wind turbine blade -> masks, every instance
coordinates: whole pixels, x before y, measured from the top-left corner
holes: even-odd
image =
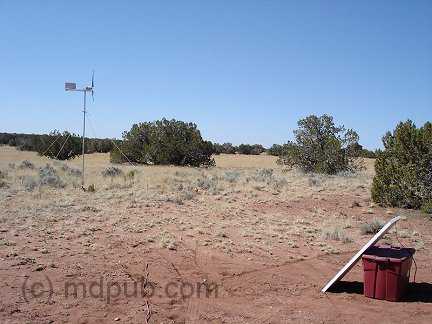
[[[94,72],[96,71],[92,70],[92,74],[91,85],[91,90],[92,102],[94,102]]]

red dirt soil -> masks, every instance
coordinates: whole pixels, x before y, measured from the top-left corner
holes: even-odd
[[[338,254],[324,254],[312,250],[305,241],[299,248],[287,250],[272,248],[272,257],[259,250],[248,253],[226,253],[201,245],[199,237],[177,237],[179,241],[175,251],[152,246],[142,241],[144,233],[124,233],[104,213],[88,210],[74,213],[70,206],[57,206],[55,218],[49,219],[41,216],[49,230],[35,225],[35,219],[7,219],[0,230],[3,243],[0,252],[2,263],[0,271],[1,286],[0,323],[105,323],[110,322],[145,323],[147,299],[152,313],[149,323],[284,323],[288,322],[339,323],[365,322],[396,323],[430,323],[432,316],[432,274],[430,266],[432,259],[429,249],[422,249],[415,255],[418,267],[416,281],[404,302],[396,303],[365,298],[362,294],[362,269],[360,263],[348,274],[336,292],[321,294],[320,289],[355,252],[362,243],[341,244],[342,252]],[[102,277],[106,289],[107,282],[118,282],[131,284],[145,274],[145,264],[149,264],[149,279],[154,291],[151,296],[126,297],[124,294],[107,302],[105,293],[104,298],[65,296],[65,281],[89,283]],[[200,204],[191,202],[184,206],[155,203],[135,208],[118,205],[116,210],[132,217],[152,214],[155,218],[187,212],[199,218],[202,211]],[[253,209],[264,215],[270,210],[283,212],[287,215],[299,215],[312,206],[310,198],[286,203],[275,198],[266,202],[244,201],[246,210]],[[217,284],[217,294],[198,298],[195,290],[192,297],[176,295],[180,287],[188,287],[188,283]],[[351,195],[334,195],[313,203],[327,210],[343,210],[354,201]],[[426,233],[431,233],[432,222],[423,215],[409,215],[409,225]],[[17,208],[20,195],[5,197],[3,206],[12,211]],[[90,219],[98,225],[96,229],[87,231]],[[165,291],[167,283],[171,283],[169,297]],[[83,192],[79,198],[88,199]],[[430,247],[430,240],[425,242],[425,246]],[[84,246],[91,246],[91,250],[85,250]],[[32,286],[35,282],[44,286]],[[53,290],[50,296],[50,283]]]
[[[62,164],[42,159],[32,152],[22,152],[3,146],[0,164],[6,175],[0,193],[0,323],[146,323],[150,309],[151,315],[147,323],[351,323],[355,322],[404,323],[430,323],[432,318],[431,217],[417,212],[381,208],[371,203],[369,190],[373,175],[373,161],[369,161],[367,170],[354,176],[318,176],[281,170],[272,160],[261,156],[255,160],[249,157],[221,157],[220,166],[209,170],[167,167],[139,167],[138,177],[133,184],[103,178],[100,171],[109,166],[107,155],[89,155],[88,179],[96,184],[96,192],[88,193],[72,186],[73,180],[62,171]],[[416,249],[417,277],[405,300],[398,303],[369,299],[362,295],[362,266],[358,263],[333,292],[324,294],[319,291],[327,282],[372,235],[360,235],[361,226],[377,217],[385,221],[399,213],[404,217],[396,226],[400,242]],[[67,188],[40,187],[28,191],[23,185],[26,175],[37,179],[37,167],[51,162],[68,182]],[[24,169],[9,165],[27,158],[36,164],[34,169]],[[393,229],[381,242],[400,244]],[[263,167],[274,168],[274,175],[269,171],[259,174]],[[142,290],[142,283],[148,271],[148,282]],[[71,285],[76,285],[78,290],[75,298]],[[202,184],[211,183],[208,187],[197,185],[200,179]],[[245,168],[244,163],[259,162]],[[69,167],[80,162],[71,160]]]

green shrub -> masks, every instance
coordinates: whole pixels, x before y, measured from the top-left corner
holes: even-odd
[[[312,115],[298,121],[299,130],[294,131],[295,137],[295,142],[289,142],[283,147],[283,151],[279,158],[278,163],[294,167],[298,167],[306,172],[313,172],[329,174],[336,174],[341,171],[355,171],[361,167],[358,161],[358,136],[356,132],[350,129],[345,130],[344,126],[336,126],[333,121],[333,117],[326,115],[319,117]]]
[[[36,151],[41,155],[60,160],[64,160],[72,158],[82,153],[82,144],[81,139],[78,135],[72,134],[66,131],[62,133],[54,129],[49,135],[40,135],[37,140],[35,146]]]
[[[383,138],[384,150],[378,154],[375,164],[375,168],[376,174],[374,178],[371,191],[373,200],[378,203],[385,206],[389,206],[418,209],[432,200],[432,124],[429,122],[425,123],[423,127],[417,128],[412,121],[408,121],[399,123],[393,133],[388,132]]]
[[[235,154],[237,149],[237,148],[230,143],[226,143],[222,144],[214,143],[213,145],[213,149],[215,154],[219,154],[223,153],[224,154]]]
[[[138,170],[134,169],[133,170],[129,170],[126,175],[126,177],[129,181],[133,181],[134,180],[136,175],[138,174]]]
[[[49,186],[55,188],[64,188],[66,185],[57,173],[56,169],[54,169],[51,165],[47,164],[45,166],[40,168],[39,171],[39,185],[44,186]]]
[[[427,214],[432,214],[432,200],[430,200],[426,202],[422,205],[421,210],[423,212]]]
[[[146,122],[133,125],[130,131],[123,133],[123,140],[120,148],[127,157],[127,159],[116,149],[111,150],[111,162],[126,162],[128,160],[132,162],[147,164],[168,165],[197,166],[213,166],[215,163],[211,156],[213,153],[213,144],[202,139],[200,132],[195,124],[182,122],[182,121],[162,119],[154,122]]]
[[[283,150],[283,146],[278,144],[273,144],[267,151],[269,155],[276,156],[280,156],[282,154]]]
[[[116,164],[120,164],[125,162],[126,161],[127,161],[123,155],[121,153],[117,147],[115,147],[111,150],[110,155],[110,162]]]
[[[101,175],[106,178],[107,177],[112,178],[117,177],[123,175],[123,171],[120,169],[116,167],[107,167],[106,169],[102,170]]]
[[[266,150],[262,145],[258,144],[251,145],[247,144],[240,144],[237,149],[237,153],[241,154],[250,155],[258,155],[266,151]]]
[[[4,144],[17,147],[18,150],[29,151],[35,151],[41,153],[45,152],[57,137],[62,135],[56,130],[47,135],[31,134],[1,133],[0,134],[0,145]],[[86,153],[100,152],[103,153],[110,152],[114,146],[112,139],[106,139],[86,138]],[[54,158],[60,149],[62,144],[66,137],[59,139],[60,144],[54,143],[51,152],[50,157]],[[80,148],[77,154],[81,154],[81,150]],[[58,159],[65,159],[63,155]],[[67,136],[67,132],[62,133]],[[74,136],[81,140],[78,136],[74,135]],[[70,152],[66,150],[66,154]]]

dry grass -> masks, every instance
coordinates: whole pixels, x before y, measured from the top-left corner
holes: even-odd
[[[225,277],[224,287],[233,281],[236,290],[249,278],[248,287],[265,287],[258,282],[256,275],[280,292],[281,299],[286,299],[285,283],[281,283],[279,274],[284,272],[290,285],[294,277],[298,282],[294,285],[302,287],[309,285],[310,292],[299,292],[299,296],[306,297],[314,295],[323,278],[320,270],[330,269],[342,261],[336,254],[343,253],[345,258],[369,239],[360,233],[361,224],[370,223],[375,215],[387,220],[393,212],[370,204],[370,186],[373,174],[373,161],[368,161],[368,169],[355,175],[326,176],[285,169],[275,164],[275,158],[270,156],[223,155],[216,157],[217,167],[207,169],[164,166],[134,166],[109,164],[108,154],[92,154],[87,156],[86,187],[94,186],[94,192],[81,190],[80,173],[81,160],[77,158],[71,161],[53,161],[29,152],[21,152],[9,147],[0,147],[0,253],[4,262],[3,281],[9,284],[1,292],[10,292],[2,300],[10,300],[14,306],[22,302],[15,298],[18,280],[28,273],[45,273],[61,278],[70,273],[110,274],[141,273],[143,260],[150,262],[152,274],[159,276],[157,282],[162,286],[171,278],[218,281]],[[398,223],[399,240],[422,251],[421,257],[428,259],[431,243],[429,238],[430,228],[414,218],[406,217]],[[153,299],[162,316],[168,312],[166,300],[161,303]],[[105,307],[86,308],[81,304],[76,306],[77,312],[93,312]],[[390,232],[385,239],[397,245],[396,235]],[[33,309],[51,311],[42,304],[32,304]],[[34,167],[19,167],[24,160],[29,161]],[[321,268],[311,267],[309,262],[327,265]],[[290,274],[291,261],[297,269]],[[373,209],[373,215],[365,212],[365,208]],[[64,309],[61,299],[55,303]],[[129,312],[132,304],[128,303],[125,312]],[[251,268],[260,270],[249,275]],[[65,316],[63,322],[71,322]]]
[[[145,244],[158,244],[171,250],[177,247],[174,235],[200,240],[200,244],[232,254],[250,251],[274,257],[274,249],[301,249],[307,246],[332,254],[339,250],[335,245],[349,243],[361,239],[359,228],[362,222],[353,216],[348,216],[348,210],[362,215],[362,209],[350,208],[357,205],[351,202],[342,207],[343,213],[325,206],[327,201],[336,199],[339,194],[349,193],[353,199],[368,199],[373,172],[371,161],[367,161],[368,169],[355,175],[345,175],[331,176],[312,174],[307,175],[297,170],[286,170],[275,163],[276,157],[264,155],[257,156],[225,155],[216,156],[217,167],[207,169],[167,166],[144,166],[114,165],[109,162],[108,154],[91,154],[86,157],[86,186],[95,188],[91,194],[82,192],[80,182],[80,157],[70,161],[53,161],[32,152],[22,152],[3,145],[0,149],[1,155],[0,164],[2,186],[11,192],[19,193],[20,204],[24,210],[39,210],[49,218],[60,210],[58,206],[68,206],[60,211],[66,212],[80,205],[88,206],[84,213],[95,210],[105,218],[98,218],[101,222],[108,221],[116,227],[131,233],[148,233],[150,241]],[[12,167],[22,165],[22,161],[28,161],[34,167]],[[48,178],[41,179],[41,168],[45,168]],[[283,211],[278,209],[278,204],[287,204]],[[324,219],[327,225],[321,226]],[[292,205],[297,206],[290,211]]]
[[[281,168],[276,162],[278,157],[263,154],[261,155],[251,155],[229,154],[221,154],[215,156],[216,165],[221,168]]]
[[[375,234],[379,232],[384,225],[385,223],[384,221],[380,219],[375,218],[369,223],[362,224],[360,228],[361,234],[365,235],[368,234]]]
[[[360,187],[368,187],[370,183],[370,170],[357,176],[351,177],[341,176],[305,175],[295,170],[287,171],[275,163],[276,158],[272,156],[262,155],[257,156],[229,155],[222,154],[215,157],[217,167],[209,169],[203,169],[168,166],[144,166],[112,165],[109,161],[108,154],[97,153],[86,156],[86,184],[95,184],[96,190],[107,189],[119,189],[133,186],[140,189],[162,193],[177,192],[180,186],[187,187],[194,187],[212,194],[230,192],[237,189],[245,192],[264,191],[278,192],[290,195],[295,191],[297,196],[310,195],[320,190],[331,191]],[[35,167],[31,168],[15,168],[14,172],[15,178],[36,174],[31,170],[37,170],[47,164],[54,166],[61,176],[70,187],[76,187],[79,182],[81,162],[80,157],[64,162],[52,161],[33,152],[23,152],[7,146],[1,146],[0,150],[2,157],[0,161],[0,169],[8,172],[12,171],[10,164],[21,166],[23,161],[28,161]],[[111,170],[115,170],[117,174],[112,174]]]

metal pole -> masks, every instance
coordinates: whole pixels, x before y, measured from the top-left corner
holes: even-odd
[[[83,120],[83,126],[82,145],[82,186],[84,190],[84,183],[85,185],[84,178],[85,158],[85,134],[86,116],[86,92],[88,92],[84,89],[84,101]]]

